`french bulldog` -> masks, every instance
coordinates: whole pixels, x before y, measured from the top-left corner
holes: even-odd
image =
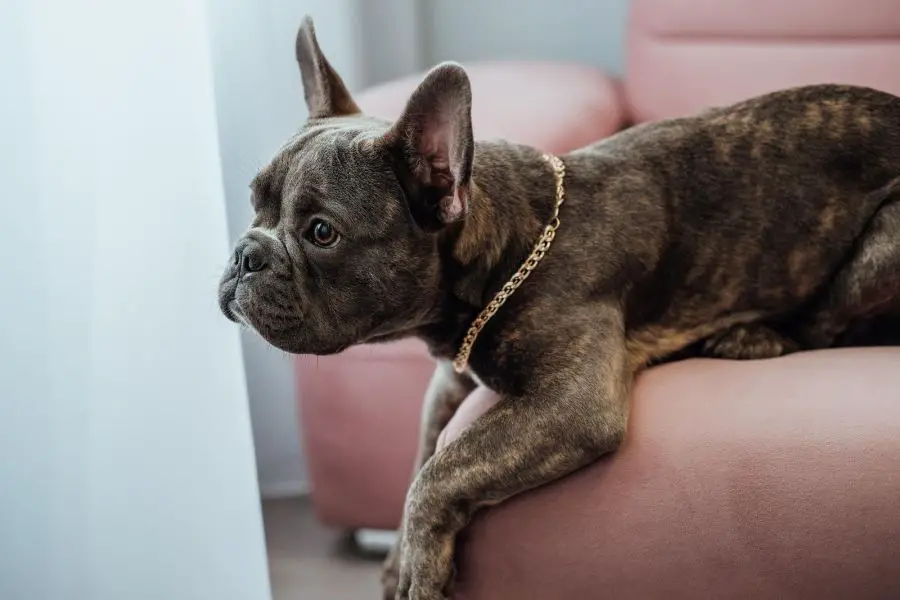
[[[810,85],[773,92],[695,115],[632,126],[604,140],[554,158],[532,147],[501,140],[474,140],[471,118],[472,94],[465,68],[449,61],[433,67],[410,96],[400,117],[391,122],[364,114],[324,55],[308,16],[299,28],[295,49],[309,118],[250,183],[255,218],[237,243],[218,290],[222,312],[286,352],[325,355],[356,345],[416,336],[426,342],[438,365],[426,395],[417,466],[407,497],[398,545],[387,559],[384,574],[385,598],[439,600],[452,593],[454,540],[476,511],[562,477],[618,448],[625,438],[631,387],[637,373],[651,365],[687,354],[739,359],[762,358],[852,342],[855,331],[891,331],[883,343],[896,343],[900,269],[900,98],[874,89],[845,85]],[[436,437],[463,399],[479,383],[501,394],[501,401],[436,454]]]

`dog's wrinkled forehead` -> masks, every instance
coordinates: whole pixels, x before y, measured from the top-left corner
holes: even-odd
[[[273,160],[261,170],[251,184],[257,202],[277,202],[281,211],[289,207],[296,211],[330,209],[353,216],[372,209],[372,202],[378,202],[382,212],[381,217],[389,218],[392,206],[378,201],[390,195],[396,186],[389,164],[375,142],[384,133],[385,127],[380,121],[355,117],[308,124],[282,147]]]

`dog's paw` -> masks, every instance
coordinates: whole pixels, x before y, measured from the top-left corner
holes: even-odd
[[[749,324],[734,326],[718,336],[706,340],[703,346],[702,355],[716,358],[738,360],[747,360],[773,358],[796,352],[799,348],[797,344],[786,337],[763,325]]]
[[[384,574],[382,579],[385,600],[448,600],[448,594],[449,582],[441,583],[431,576],[435,575],[427,569],[400,568],[396,580],[386,581]],[[392,588],[394,595],[389,595]],[[389,584],[394,581],[393,587]],[[414,574],[414,570],[419,572]]]
[[[453,562],[453,536],[417,535],[410,535],[408,530],[398,556],[399,575],[396,591],[395,600],[447,600],[455,574]],[[394,567],[393,560],[390,566]]]
[[[401,582],[394,600],[448,600],[448,596],[441,590],[437,587],[421,583],[411,582]]]
[[[397,596],[398,600],[448,600],[448,597],[442,593],[429,589],[422,589],[415,587],[410,589],[407,595]]]
[[[400,576],[396,595],[392,597],[395,600],[447,600],[453,596],[453,590],[456,572],[453,566],[449,580],[442,585],[437,583],[429,583],[426,581],[412,581],[410,577]]]

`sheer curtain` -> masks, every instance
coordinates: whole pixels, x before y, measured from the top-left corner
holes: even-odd
[[[0,175],[0,225],[4,247],[0,309],[0,598],[7,600],[158,600],[162,598],[263,600],[269,593],[243,363],[237,331],[218,314],[215,297],[217,279],[229,251],[206,6],[193,0],[4,0],[0,6]]]

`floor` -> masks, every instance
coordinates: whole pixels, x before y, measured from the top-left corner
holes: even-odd
[[[361,555],[340,533],[326,529],[317,523],[307,501],[301,497],[263,501],[263,510],[267,540],[270,574],[274,600],[381,600],[379,574],[381,558]]]

